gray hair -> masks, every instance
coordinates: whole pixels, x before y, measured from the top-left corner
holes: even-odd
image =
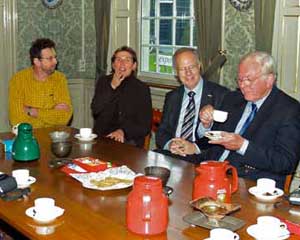
[[[266,52],[260,51],[256,51],[247,54],[241,58],[240,63],[246,62],[250,60],[252,60],[259,64],[261,66],[261,70],[263,74],[273,74],[276,80],[277,75],[276,64],[274,59],[271,55]]]
[[[173,63],[173,68],[176,68],[176,59],[178,55],[185,52],[189,52],[193,54],[195,57],[197,61],[197,64],[200,64],[199,55],[197,51],[198,50],[193,48],[187,47],[183,47],[178,49],[177,49],[174,54],[172,59]]]

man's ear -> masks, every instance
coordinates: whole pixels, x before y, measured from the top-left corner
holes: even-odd
[[[203,66],[202,62],[199,63],[200,74],[202,77],[203,71]]]
[[[38,58],[34,58],[33,61],[34,65],[39,66],[40,64],[40,60]]]
[[[268,74],[267,79],[266,80],[269,88],[272,88],[275,83],[275,78],[274,74]]]

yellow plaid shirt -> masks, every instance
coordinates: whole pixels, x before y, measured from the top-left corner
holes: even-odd
[[[69,121],[72,115],[72,106],[66,79],[63,73],[56,71],[52,74],[44,81],[39,81],[35,79],[33,72],[33,68],[29,67],[15,74],[10,81],[9,86],[9,117],[11,125],[14,125],[23,122],[29,123],[35,128],[47,127],[59,125],[66,125]],[[24,110],[24,106],[30,106],[38,109],[38,117],[36,118],[29,116]],[[64,103],[69,105],[71,111],[59,110],[53,109],[58,103]]]

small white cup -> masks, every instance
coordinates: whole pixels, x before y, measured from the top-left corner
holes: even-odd
[[[81,137],[84,138],[89,138],[90,137],[92,133],[92,129],[90,128],[80,128],[80,132],[79,132]]]
[[[261,216],[257,218],[257,222],[258,232],[259,236],[264,237],[262,238],[269,237],[270,239],[274,239],[280,235],[282,230],[287,228],[286,224],[280,221],[281,220],[277,218],[272,216]]]
[[[230,230],[223,228],[215,228],[210,231],[210,240],[238,240],[239,238],[238,234],[235,233]]]
[[[53,209],[55,206],[55,200],[51,198],[44,197],[42,198],[38,198],[34,200],[34,207],[37,216],[43,216],[52,215]]]
[[[16,169],[18,170],[14,170],[12,171],[12,175],[16,180],[17,184],[21,185],[22,184],[26,184],[27,180],[28,182],[29,176],[29,170],[27,169]]]
[[[228,112],[218,110],[214,110],[213,113],[213,120],[217,122],[224,122],[226,121],[228,116]]]
[[[261,178],[257,179],[257,191],[260,193],[264,193],[268,192],[270,193],[274,192],[276,188],[275,185],[276,187],[276,182],[272,179],[264,178]]]

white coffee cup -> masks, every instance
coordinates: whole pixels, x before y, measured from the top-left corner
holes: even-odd
[[[84,138],[89,138],[90,137],[92,133],[92,129],[90,128],[80,128],[80,131],[79,132],[81,137]]]
[[[277,218],[272,216],[261,216],[257,218],[257,223],[258,237],[261,238],[266,238],[274,239],[279,236],[280,236],[282,230],[287,228],[286,224],[280,221],[281,220]]]
[[[215,228],[210,231],[210,240],[238,240],[239,238],[238,234],[235,233],[230,230],[223,228]]]
[[[38,198],[34,200],[34,208],[37,216],[43,216],[52,215],[54,207],[55,207],[55,200],[52,198],[44,197],[42,198]]]
[[[265,178],[261,178],[257,179],[257,185],[256,187],[258,192],[261,193],[268,193],[266,192],[272,193],[274,192],[276,188],[275,185],[276,187],[276,183],[273,179]]]
[[[219,110],[214,110],[213,113],[213,120],[217,122],[224,122],[226,121],[228,116],[228,112],[223,111]]]
[[[26,184],[28,182],[29,176],[29,170],[27,169],[17,169],[12,171],[12,175],[16,180],[17,184]]]

